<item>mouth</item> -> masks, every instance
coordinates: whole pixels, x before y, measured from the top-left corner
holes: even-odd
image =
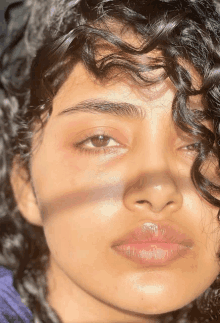
[[[149,267],[152,266],[163,266],[177,259],[185,256],[192,249],[194,244],[192,239],[173,225],[167,224],[162,224],[146,223],[115,242],[112,247],[118,254],[138,264]]]

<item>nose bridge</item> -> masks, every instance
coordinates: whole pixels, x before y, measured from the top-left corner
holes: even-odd
[[[180,208],[182,204],[182,196],[179,190],[176,180],[177,180],[176,175],[174,172],[172,161],[172,150],[169,146],[169,128],[167,132],[165,132],[162,126],[158,132],[158,127],[154,127],[148,134],[136,149],[130,173],[131,179],[127,184],[127,186],[125,190],[124,199],[127,209],[149,211],[156,213],[164,212],[164,210],[173,212]]]
[[[135,163],[140,170],[143,173],[155,174],[155,175],[158,181],[158,174],[164,174],[163,177],[165,178],[169,171],[169,154],[168,152],[169,148],[165,142],[165,140],[163,144],[162,140],[158,143],[155,139],[154,141],[150,141],[139,153],[137,157],[137,159]]]
[[[172,141],[174,137],[174,134],[171,121],[170,110],[167,112],[160,108],[152,109],[148,116],[145,123],[140,131],[139,139],[142,138],[137,143],[133,156],[132,167],[130,167],[130,180],[127,184],[124,195],[124,202],[127,208],[133,211],[143,212],[144,216],[150,211],[150,213],[164,215],[178,210],[182,204],[182,195],[177,184],[177,179],[173,163]]]
[[[156,172],[154,173],[165,171],[169,168],[168,165],[168,161],[169,143],[171,135],[170,120],[169,114],[164,113],[160,113],[160,108],[155,108],[148,113],[148,117],[145,121],[139,137],[139,141],[136,146],[137,160],[136,165],[140,165],[140,168],[145,169],[150,172]]]

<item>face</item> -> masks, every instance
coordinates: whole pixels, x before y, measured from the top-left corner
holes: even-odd
[[[48,274],[50,295],[50,301],[66,322],[84,321],[95,322],[139,322],[148,320],[152,323],[157,315],[178,309],[190,303],[209,287],[219,273],[219,266],[216,255],[218,243],[218,227],[217,216],[218,210],[201,198],[194,187],[190,177],[190,171],[195,155],[194,147],[195,139],[187,137],[174,126],[171,114],[171,107],[175,92],[171,82],[167,81],[153,88],[139,89],[123,81],[113,82],[103,85],[89,75],[80,63],[78,64],[53,101],[53,112],[44,130],[43,139],[34,152],[31,164],[32,181],[36,196],[39,216],[51,254]]]

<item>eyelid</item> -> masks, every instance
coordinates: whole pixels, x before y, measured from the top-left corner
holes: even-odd
[[[184,145],[178,148],[178,150],[179,150],[186,156],[190,157],[190,156],[194,158],[195,156],[199,154],[201,142],[196,141],[198,142],[193,142],[186,145]],[[189,147],[194,147],[194,149],[189,149]]]
[[[110,135],[109,136],[108,132],[102,131],[102,133],[97,134],[89,136],[87,134],[87,138],[84,139],[74,144],[74,148],[81,154],[94,155],[103,155],[116,154],[120,153],[121,155],[122,150],[124,151],[126,147],[127,146],[120,143],[120,142]],[[105,137],[109,138],[110,140],[107,144],[107,146],[93,147],[86,147],[86,142],[92,144],[92,139],[99,136],[99,135]],[[112,140],[116,143],[116,145],[110,146],[108,146],[109,142],[113,141]]]
[[[193,142],[193,143],[186,145],[181,148],[184,148],[182,149],[187,148],[191,146],[192,148],[194,145],[194,147],[198,146],[198,148],[201,144],[201,142]]]
[[[115,141],[119,146],[120,144],[117,140],[105,133],[100,133],[102,134],[98,134],[91,136],[90,136],[86,138],[80,142],[75,144],[75,146],[79,146],[82,145],[87,142],[91,141],[92,139],[97,137],[100,136],[106,137],[110,139],[111,140]],[[99,147],[94,147],[94,149],[99,149]],[[109,148],[111,147],[107,147],[105,148]],[[90,149],[92,148],[87,148]]]
[[[79,143],[79,144],[86,140],[99,135],[102,135],[110,137],[123,146],[128,146],[130,143],[128,136],[125,136],[122,131],[112,127],[93,127],[82,131],[78,134],[76,136],[74,139],[75,144]]]

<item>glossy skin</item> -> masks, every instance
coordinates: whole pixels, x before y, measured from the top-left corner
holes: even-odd
[[[55,98],[53,105],[53,112],[45,128],[42,143],[36,147],[31,163],[32,181],[37,199],[37,204],[28,204],[20,207],[25,217],[30,221],[43,226],[51,255],[50,267],[48,274],[50,295],[49,300],[65,323],[84,322],[155,322],[157,315],[178,309],[191,302],[210,286],[219,273],[219,266],[216,256],[219,235],[216,217],[218,210],[204,201],[196,191],[190,178],[190,170],[195,154],[189,145],[195,143],[193,138],[186,138],[176,130],[171,117],[171,106],[175,90],[169,81],[150,90],[139,89],[124,82],[113,82],[103,85],[93,79],[85,70],[82,65],[78,64]],[[142,224],[147,222],[154,223],[174,224],[193,240],[193,247],[186,256],[181,257],[166,265],[144,267],[117,254],[112,248],[113,243]],[[141,107],[145,114],[143,119],[99,113],[83,112],[59,114],[64,110],[86,100],[92,99],[127,103]],[[98,141],[83,141],[88,137],[104,133],[112,138],[105,153],[94,146]],[[81,152],[80,147],[88,150]],[[81,141],[81,146],[75,146]]]

